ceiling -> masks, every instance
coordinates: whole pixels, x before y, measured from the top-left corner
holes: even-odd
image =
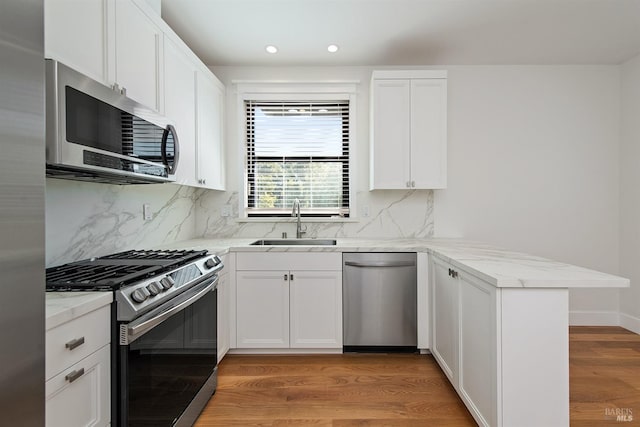
[[[272,65],[276,66],[401,65],[568,64],[619,64],[640,53],[640,0],[161,0],[162,17],[207,65]],[[266,45],[276,45],[280,51],[276,54],[268,54],[265,50]],[[327,46],[333,43],[341,47],[335,54],[327,53]]]

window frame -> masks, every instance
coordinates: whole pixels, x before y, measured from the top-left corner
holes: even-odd
[[[353,220],[356,212],[354,188],[355,166],[354,162],[355,156],[356,82],[322,82],[304,83],[282,82],[245,83],[233,82],[237,84],[238,139],[240,170],[242,174],[239,202],[239,219],[244,221],[269,222],[290,222],[290,216],[283,212],[271,215],[267,213],[263,215],[249,215],[248,208],[249,203],[248,184],[246,126],[247,120],[245,101],[281,101],[285,102],[306,101],[349,101],[349,121],[348,144],[349,149],[348,162],[349,169],[348,198],[349,216],[329,216],[303,212],[302,216],[312,221],[324,222]]]

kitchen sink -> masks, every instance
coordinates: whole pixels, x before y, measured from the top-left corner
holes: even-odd
[[[296,246],[300,245],[303,246],[307,245],[322,246],[331,246],[336,245],[336,239],[262,239],[253,242],[249,245],[268,246]]]

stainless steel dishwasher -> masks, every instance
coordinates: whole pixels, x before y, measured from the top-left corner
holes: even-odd
[[[343,253],[343,351],[415,351],[417,347],[417,286],[416,253]]]

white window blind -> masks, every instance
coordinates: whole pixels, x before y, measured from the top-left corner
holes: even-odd
[[[300,199],[301,211],[304,216],[349,216],[349,101],[260,101],[246,100],[245,105],[246,117],[247,216],[289,216],[295,199]]]

